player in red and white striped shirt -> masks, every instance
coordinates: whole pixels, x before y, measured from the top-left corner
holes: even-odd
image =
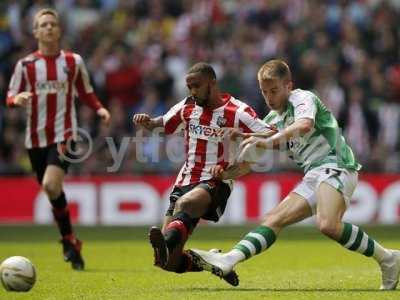
[[[134,124],[139,124],[150,130],[159,127],[164,127],[166,134],[171,134],[184,130],[187,157],[175,183],[175,187],[170,196],[170,206],[167,212],[162,232],[158,227],[151,227],[149,235],[150,240],[155,252],[155,264],[167,270],[179,273],[187,271],[195,271],[191,267],[191,257],[182,251],[184,244],[200,218],[217,222],[224,211],[228,199],[231,191],[231,182],[216,181],[210,171],[213,166],[220,165],[225,167],[229,164],[228,145],[225,138],[226,133],[234,128],[247,132],[256,132],[273,133],[264,122],[258,119],[253,109],[244,103],[227,94],[220,93],[216,81],[216,76],[212,67],[205,63],[197,63],[187,73],[186,80],[190,95],[170,109],[165,115],[153,118],[146,114],[138,114],[133,117]],[[231,277],[231,284],[235,285],[237,280]]]
[[[104,123],[109,124],[110,114],[101,104],[94,93],[89,81],[89,77],[82,58],[77,54],[59,49],[61,33],[57,11],[50,9],[42,9],[34,16],[33,33],[38,42],[38,50],[18,61],[11,80],[7,96],[7,105],[11,107],[15,106],[25,107],[27,111],[26,138],[25,143],[33,169],[36,173],[38,181],[48,196],[53,208],[53,214],[62,236],[63,251],[65,260],[70,261],[74,269],[84,269],[84,263],[80,254],[81,242],[73,235],[67,204],[63,190],[63,180],[69,164],[58,151],[65,151],[64,155],[69,156],[66,140],[76,140],[77,134],[77,121],[74,100],[77,96],[94,110]]]

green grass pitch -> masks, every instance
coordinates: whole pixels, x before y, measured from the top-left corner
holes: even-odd
[[[62,261],[60,244],[56,243],[57,233],[55,227],[29,226],[0,226],[0,260],[15,255],[27,256],[37,267],[38,279],[33,289],[27,293],[7,292],[0,287],[0,299],[94,299],[203,299],[241,299],[400,299],[400,291],[379,292],[380,271],[376,262],[357,253],[351,252],[322,236],[313,228],[293,227],[283,231],[275,245],[266,252],[240,265],[236,269],[240,278],[240,285],[235,288],[207,272],[178,275],[160,270],[152,265],[152,251],[147,241],[147,228],[107,227],[80,227],[76,230],[79,236],[84,242],[83,252],[87,268],[82,272],[73,271],[68,264]],[[209,249],[217,247],[227,251],[252,227],[220,227],[200,226],[188,242],[189,247]],[[366,231],[385,246],[392,248],[400,248],[400,227],[366,227]]]

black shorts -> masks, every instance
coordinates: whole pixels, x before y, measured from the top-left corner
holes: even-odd
[[[172,216],[175,206],[177,200],[185,194],[192,190],[193,188],[198,187],[205,189],[209,193],[211,197],[211,203],[209,208],[205,214],[200,217],[204,219],[212,221],[217,222],[224,212],[226,207],[227,201],[231,193],[231,189],[229,185],[223,182],[211,180],[209,181],[205,181],[195,184],[180,187],[176,185],[170,195],[170,204],[165,216]]]
[[[62,142],[58,144],[53,144],[46,147],[34,148],[28,149],[28,153],[32,168],[36,174],[37,179],[40,185],[41,184],[45,172],[48,165],[54,165],[59,167],[64,170],[65,173],[67,173],[69,165],[70,165],[69,161],[64,160],[63,157],[73,157],[73,153],[71,153],[65,148],[65,144],[66,143]],[[71,143],[73,151],[75,148],[75,143]],[[65,153],[64,156],[60,154],[59,149]]]

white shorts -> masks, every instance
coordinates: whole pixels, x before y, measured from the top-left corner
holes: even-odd
[[[296,193],[305,198],[312,210],[314,215],[316,212],[316,203],[317,205],[316,190],[322,182],[330,185],[340,192],[343,196],[347,208],[350,203],[351,198],[358,182],[358,172],[336,167],[326,166],[323,165],[307,172],[300,183],[296,186],[292,192]]]

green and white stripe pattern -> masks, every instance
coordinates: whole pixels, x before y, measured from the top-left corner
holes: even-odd
[[[372,239],[364,232],[357,226],[347,223],[343,223],[344,225],[342,234],[341,238],[338,242],[346,248],[350,250],[358,252],[368,257],[372,256],[374,254],[374,250],[376,242]]]
[[[291,125],[297,120],[303,118],[309,118],[314,120],[314,128],[303,136],[296,136],[288,140],[286,145],[282,145],[280,150],[287,153],[290,158],[300,167],[306,172],[324,164],[331,164],[338,167],[353,170],[358,170],[362,167],[356,160],[352,151],[342,135],[337,122],[332,114],[315,94],[305,90],[297,89],[292,91],[289,97],[286,110],[280,114],[276,111],[272,110],[264,119],[267,124],[275,126],[281,131]]]
[[[254,255],[258,254],[270,247],[276,240],[276,236],[273,230],[268,227],[264,226],[259,226],[254,230],[248,233],[234,248],[244,254],[247,259]]]

